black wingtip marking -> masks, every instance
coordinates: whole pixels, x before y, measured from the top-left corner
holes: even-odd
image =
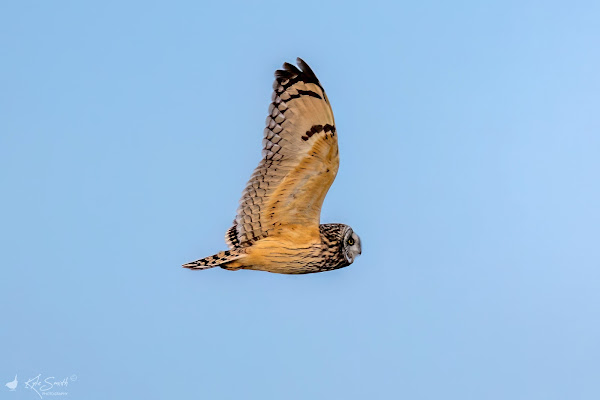
[[[299,95],[304,95],[312,97],[319,99],[323,99],[319,94],[313,91],[307,90],[299,90],[297,91]]]
[[[305,134],[305,135],[301,137],[304,141],[306,141],[315,134],[318,133],[325,131],[323,132],[332,132],[332,135],[334,135],[336,131],[336,129],[334,125],[327,124],[325,125],[313,125]]]
[[[312,83],[318,86],[324,91],[320,83],[315,74],[312,70],[301,58],[297,58],[297,62],[300,67],[300,69],[288,63],[283,63],[283,70],[275,70],[275,77],[280,85],[284,80],[288,80],[284,86],[283,84],[283,90],[284,90],[298,82],[301,81],[305,83]]]
[[[275,73],[275,77],[279,80],[283,80],[292,78],[295,74],[294,74],[288,70],[276,70]]]
[[[299,65],[302,70],[303,73],[312,78],[318,82],[318,80],[315,74],[305,61],[298,57],[296,60],[298,65]]]
[[[283,67],[285,70],[290,72],[294,74],[300,74],[303,72],[300,70],[295,66],[289,63],[285,62],[283,65]]]
[[[282,100],[284,103],[288,103],[292,100],[297,99],[303,96],[308,96],[313,97],[319,99],[323,99],[319,94],[313,91],[307,90],[297,90],[297,94],[290,95],[288,99],[284,101]],[[283,113],[288,110],[282,110],[284,111],[279,112]],[[276,103],[272,103],[275,104],[276,106]]]

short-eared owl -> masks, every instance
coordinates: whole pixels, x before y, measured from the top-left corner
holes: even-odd
[[[349,226],[341,224],[320,224],[320,212],[325,197],[338,171],[339,161],[337,134],[332,109],[324,90],[314,73],[304,61],[298,58],[297,63],[300,68],[284,62],[283,69],[275,72],[274,90],[264,133],[262,159],[244,189],[233,225],[226,233],[225,238],[230,250],[183,265],[191,269],[206,269],[218,266],[230,270],[247,269],[286,274],[301,274],[327,271],[349,266],[361,252],[361,242],[359,237]]]

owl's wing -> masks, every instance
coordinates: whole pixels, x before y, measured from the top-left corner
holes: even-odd
[[[234,223],[225,236],[229,247],[243,247],[268,236],[285,235],[294,235],[297,241],[319,241],[320,212],[324,198],[337,174],[339,163],[337,135],[332,110],[325,92],[314,73],[304,61],[298,58],[297,62],[300,69],[288,63],[283,64],[283,69],[275,72],[274,90],[264,133],[262,159],[252,175],[243,193]]]

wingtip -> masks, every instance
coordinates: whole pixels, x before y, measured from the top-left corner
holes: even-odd
[[[297,57],[296,61],[303,73],[310,76],[312,78],[317,79],[315,74],[308,64],[301,58]]]
[[[301,74],[301,70],[299,70],[296,66],[291,64],[287,62],[284,62],[283,65],[284,70],[288,71],[294,74]]]
[[[294,80],[296,79],[301,80],[306,83],[313,83],[319,86],[321,86],[318,79],[313,71],[304,60],[299,57],[295,60],[300,68],[286,62],[283,65],[282,69],[276,70],[274,74],[276,79],[272,87],[277,90],[282,82],[289,80]]]
[[[287,70],[276,70],[274,74],[277,79],[290,79],[293,75],[294,77],[294,73],[286,69]]]

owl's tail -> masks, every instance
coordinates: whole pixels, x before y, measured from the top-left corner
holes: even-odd
[[[224,251],[223,251],[211,256],[188,263],[183,265],[184,268],[199,270],[209,269],[215,267],[222,267],[226,269],[238,269],[242,265],[237,260],[243,257],[245,253],[241,249]]]

